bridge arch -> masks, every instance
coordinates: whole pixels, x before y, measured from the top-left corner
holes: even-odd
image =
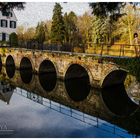
[[[6,59],[6,72],[9,78],[13,78],[14,74],[15,74],[15,70],[16,68],[14,58],[10,55],[8,55]]]
[[[102,88],[110,86],[119,84],[123,84],[127,75],[127,71],[126,71],[122,69],[113,69],[111,70],[105,75],[101,81],[101,86]]]
[[[51,71],[50,72],[54,72],[55,71],[57,75],[58,73],[58,69],[56,63],[52,61],[49,59],[44,59],[40,64],[38,69],[38,73],[40,73],[49,72],[49,71],[50,70],[45,68],[49,68],[53,70]]]
[[[6,66],[15,66],[15,62],[13,56],[9,55],[6,57]]]
[[[72,63],[68,68],[65,74],[65,86],[67,93],[72,100],[77,101],[81,101],[85,100],[88,96],[90,92],[90,78],[89,71],[87,71],[87,69],[79,64],[75,63]]]
[[[66,78],[67,80],[66,75],[69,69],[75,65],[75,66],[79,66],[77,68],[79,67],[80,68],[86,73],[87,76],[88,74],[90,85],[92,82],[92,78],[93,80],[92,74],[89,68],[87,68],[89,67],[84,64],[80,64],[76,62],[72,62],[70,63],[69,63],[65,69],[64,74],[64,78],[66,81]],[[76,70],[75,76],[77,76],[77,78],[81,76],[80,75],[76,75],[77,71]],[[72,73],[73,73],[73,72],[72,71]],[[69,80],[69,77],[68,78]]]
[[[44,90],[49,92],[53,90],[55,88],[57,79],[57,70],[56,65],[50,60],[46,59],[42,61],[39,67],[38,74],[39,72],[39,81],[41,85]]]

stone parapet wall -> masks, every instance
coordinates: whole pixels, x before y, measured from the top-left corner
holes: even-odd
[[[57,77],[61,79],[65,79],[65,75],[69,67],[73,64],[77,64],[83,67],[87,72],[88,73],[91,86],[99,88],[101,88],[104,81],[109,74],[111,77],[111,73],[114,71],[117,73],[120,71],[124,71],[122,73],[122,75],[118,75],[121,77],[115,77],[107,78],[112,81],[107,81],[107,87],[108,86],[114,84],[124,83],[126,73],[123,69],[119,68],[116,64],[110,62],[104,61],[100,62],[100,56],[88,55],[80,53],[59,52],[44,51],[34,50],[19,49],[9,48],[0,48],[0,52],[2,63],[4,65],[6,64],[6,60],[9,55],[10,55],[13,57],[15,64],[16,68],[19,69],[20,67],[20,63],[22,59],[22,58],[27,57],[30,61],[32,65],[33,71],[34,73],[38,73],[39,71],[40,64],[45,60],[47,60],[51,61],[54,65],[55,69],[56,69]],[[117,75],[117,74],[114,74],[114,76]],[[104,84],[105,85],[106,87],[106,84]]]

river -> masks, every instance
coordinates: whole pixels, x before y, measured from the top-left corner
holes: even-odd
[[[124,85],[118,85],[101,89],[96,89],[91,87],[86,77],[82,78],[67,80],[63,81],[57,79],[54,73],[43,73],[38,75],[33,73],[29,70],[24,70],[20,71],[15,69],[11,67],[1,67],[0,80],[0,137],[4,137],[12,138],[16,137],[25,138],[30,137],[34,138],[36,137],[40,138],[44,137],[49,138],[63,138],[61,137],[70,138],[76,137],[83,138],[94,138],[96,137],[101,138],[112,137],[110,138],[127,137],[140,137],[140,116],[139,101],[140,97],[139,90],[140,87],[138,82],[133,82],[127,87]]]

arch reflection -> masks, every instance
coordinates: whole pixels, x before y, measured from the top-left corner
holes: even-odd
[[[12,56],[10,55],[9,55],[6,60],[6,72],[9,78],[13,78],[13,77],[15,73],[15,69],[16,69],[14,60]]]
[[[25,84],[29,84],[31,82],[33,75],[32,71],[27,69],[28,70],[22,70],[20,71],[20,75],[22,80]]]
[[[127,116],[133,113],[138,107],[138,105],[133,102],[129,97],[126,92],[125,87],[123,84],[119,84],[121,85],[106,87],[108,88],[103,88],[102,91],[101,96],[102,94],[102,98],[105,104],[110,111],[115,114],[121,116]]]

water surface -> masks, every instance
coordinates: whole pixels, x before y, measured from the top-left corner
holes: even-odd
[[[57,138],[60,137],[67,137],[65,138],[74,137],[117,137],[137,137],[140,133],[140,118],[139,120],[140,113],[138,104],[132,101],[130,97],[128,96],[126,91],[124,85],[120,85],[113,87],[100,90],[98,89],[91,88],[87,79],[77,79],[62,81],[56,79],[56,73],[52,72],[40,73],[39,75],[35,75],[30,71],[26,69],[18,71],[13,68],[9,69],[5,69],[4,66],[1,71],[0,78],[0,118],[0,137],[48,137],[46,138],[53,137]]]

